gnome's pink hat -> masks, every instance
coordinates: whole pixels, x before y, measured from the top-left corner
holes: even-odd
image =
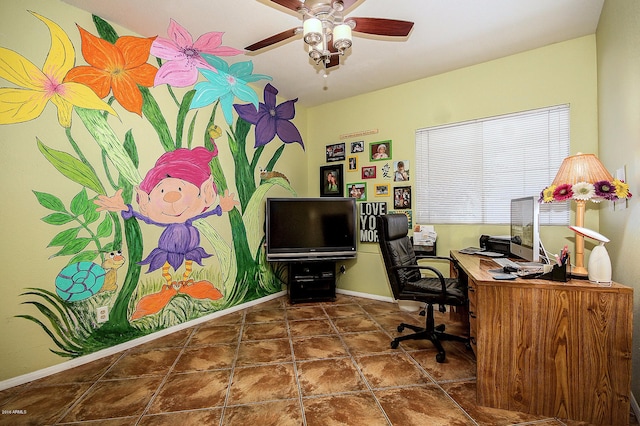
[[[212,152],[203,147],[197,147],[191,150],[186,148],[180,148],[173,151],[167,152],[158,159],[155,165],[147,174],[139,186],[139,188],[149,194],[157,184],[162,180],[169,177],[184,180],[200,187],[211,175],[209,164],[213,157],[217,156],[217,149]]]

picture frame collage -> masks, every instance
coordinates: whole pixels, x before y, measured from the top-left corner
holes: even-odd
[[[412,207],[412,193],[410,167],[410,160],[394,160],[393,155],[393,140],[383,140],[367,143],[363,140],[344,142],[326,145],[326,165],[320,167],[320,196],[325,197],[354,197],[358,201],[366,201],[370,198],[380,202],[387,198],[394,209],[406,213],[411,218],[410,211]],[[345,171],[344,162],[346,162],[346,176]]]

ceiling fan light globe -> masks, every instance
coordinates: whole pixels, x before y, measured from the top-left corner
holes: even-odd
[[[322,39],[322,22],[318,19],[314,17],[311,17],[304,20],[303,26],[304,40],[308,45],[314,46],[318,44]]]
[[[309,51],[309,57],[313,60],[317,62],[321,57],[321,52],[316,49],[312,48],[310,48]]]
[[[334,26],[333,33],[334,47],[339,50],[343,51],[351,47],[352,41],[351,26],[344,24]]]

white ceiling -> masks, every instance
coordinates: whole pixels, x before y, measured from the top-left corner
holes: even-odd
[[[255,73],[271,75],[283,99],[299,98],[299,104],[313,106],[427,77],[574,38],[595,33],[604,0],[362,0],[345,16],[386,18],[413,21],[415,25],[408,38],[399,41],[355,35],[351,51],[341,59],[341,65],[330,69],[327,78],[308,58],[300,35],[258,53],[223,58],[230,63],[252,59]],[[194,39],[211,30],[224,32],[223,45],[241,49],[259,40],[301,25],[299,15],[268,0],[62,0],[68,3],[130,30],[134,35],[166,37],[170,17],[189,30]]]

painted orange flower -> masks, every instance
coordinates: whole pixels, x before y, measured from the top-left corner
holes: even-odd
[[[78,66],[71,69],[65,78],[65,81],[81,83],[92,88],[100,98],[105,98],[111,90],[115,99],[127,110],[141,115],[143,98],[138,86],[149,87],[153,86],[157,68],[147,63],[150,52],[151,45],[155,37],[143,38],[128,36],[119,37],[115,44],[94,36],[79,26],[82,42],[82,53],[89,66]]]

